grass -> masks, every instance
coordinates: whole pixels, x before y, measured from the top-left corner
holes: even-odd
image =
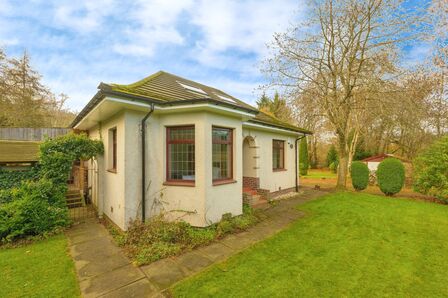
[[[74,264],[67,251],[67,238],[62,234],[38,242],[21,247],[15,248],[0,249],[0,297],[79,297],[80,293],[74,269]]]
[[[320,179],[324,178],[325,179],[332,178],[336,179],[337,175],[337,174],[327,169],[309,169],[308,172],[308,174],[304,176],[301,176],[301,178],[303,178],[308,179],[306,178]]]
[[[213,266],[208,270],[178,284],[172,289],[173,295],[179,297],[252,297],[329,297],[352,296],[435,297],[448,294],[448,259],[445,254],[448,249],[448,206],[404,199],[397,199],[367,194],[346,192],[331,194],[301,206],[308,216],[296,222],[287,229],[267,240],[259,243],[224,262]]]

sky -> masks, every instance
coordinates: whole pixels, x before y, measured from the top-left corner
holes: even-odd
[[[100,82],[126,84],[135,82],[157,71],[162,70],[215,87],[253,105],[262,92],[259,87],[267,82],[260,71],[262,61],[268,57],[267,43],[271,42],[274,32],[284,32],[290,25],[306,18],[306,0],[243,0],[239,1],[225,0],[150,0],[122,1],[118,0],[24,1],[0,0],[0,47],[4,48],[9,56],[18,56],[25,50],[30,54],[32,66],[43,75],[43,83],[55,93],[64,93],[69,96],[68,107],[75,111],[80,111],[96,92]],[[410,64],[420,59],[427,49],[426,45],[418,45],[407,50]]]

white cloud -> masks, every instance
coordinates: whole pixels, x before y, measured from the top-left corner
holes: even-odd
[[[120,41],[113,46],[114,50],[123,55],[147,56],[149,57],[153,55],[157,47],[162,44],[174,44],[178,45],[183,44],[184,40],[177,28],[180,15],[194,3],[189,0],[175,1],[177,0],[155,0],[149,1],[141,0],[136,2],[131,11],[125,17],[129,19],[132,25],[128,26],[124,32],[125,41]]]
[[[418,43],[414,45],[413,44],[412,48],[402,54],[404,55],[403,59],[402,64],[405,67],[409,67],[411,68],[420,65],[427,62],[431,55],[431,51],[433,50],[433,46],[429,43]]]
[[[94,95],[99,82],[131,83],[159,69],[164,69],[221,89],[239,98],[253,103],[255,89],[262,83],[257,63],[266,52],[265,44],[270,41],[274,32],[284,30],[296,11],[300,9],[296,0],[273,1],[175,0],[141,0],[130,2],[115,0],[32,0],[19,9],[5,0],[0,0],[0,42],[7,46],[7,52],[18,56],[24,48],[30,52],[34,67],[43,75],[44,81],[55,93],[65,92],[70,98],[68,103],[71,108],[78,110]]]
[[[212,63],[219,67],[219,62],[225,62],[226,51],[233,50],[238,50],[248,54],[253,54],[257,56],[263,56],[266,52],[266,43],[272,40],[273,34],[277,31],[283,31],[292,19],[300,10],[299,2],[295,1],[234,1],[218,0],[213,2],[201,0],[198,5],[197,10],[191,11],[192,19],[192,23],[198,26],[203,33],[203,39],[197,41],[195,50],[198,51],[197,60],[203,64],[208,64]]]
[[[97,0],[93,1],[57,1],[53,3],[54,7],[53,20],[56,26],[63,27],[73,30],[79,33],[88,33],[98,29],[103,23],[105,17],[114,12],[116,5],[115,0]]]

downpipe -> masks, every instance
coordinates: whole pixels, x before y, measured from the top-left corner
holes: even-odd
[[[151,115],[154,111],[154,105],[155,104],[151,103],[150,108],[150,110],[141,121],[141,143],[142,149],[141,147],[142,161],[141,185],[141,189],[142,203],[141,202],[142,209],[142,222],[145,222],[146,216],[145,212],[146,208],[146,174],[146,121]]]

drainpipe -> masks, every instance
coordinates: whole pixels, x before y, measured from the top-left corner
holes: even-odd
[[[307,135],[303,134],[302,137],[296,139],[295,142],[295,190],[297,193],[299,189],[298,180],[298,174],[299,170],[298,163],[298,142],[306,136]]]
[[[142,222],[145,222],[145,213],[146,205],[145,207],[146,189],[146,160],[145,162],[146,156],[146,121],[154,111],[154,105],[153,102],[150,106],[150,110],[141,121],[141,128],[142,136],[141,134],[142,156],[142,171],[141,175],[142,183],[141,193],[142,197]]]

